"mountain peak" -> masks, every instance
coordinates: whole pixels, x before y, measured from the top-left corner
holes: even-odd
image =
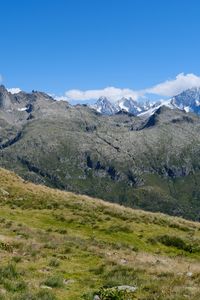
[[[174,105],[178,108],[187,112],[193,112],[199,114],[200,114],[200,89],[199,87],[195,87],[184,91],[178,95],[174,96],[171,101],[172,101],[173,105]]]
[[[195,87],[186,90],[175,96],[170,99],[165,100],[161,100],[154,102],[148,100],[144,103],[139,101],[137,101],[130,97],[123,97],[115,102],[111,102],[104,96],[100,97],[94,106],[91,106],[99,112],[103,114],[110,114],[108,115],[114,114],[120,111],[127,111],[127,112],[137,116],[149,116],[153,114],[159,107],[165,106],[171,109],[178,109],[183,110],[188,113],[188,112],[192,112],[200,115],[200,87]],[[105,106],[108,108],[105,110]]]
[[[115,114],[121,111],[125,111],[133,115],[137,115],[143,111],[144,110],[141,104],[130,97],[128,98],[124,97],[114,102],[109,101],[106,97],[102,96],[97,100],[96,104],[91,106],[91,107],[95,109],[99,112],[103,114],[110,115]]]
[[[110,103],[110,102],[107,97],[101,96],[97,101],[97,103]]]
[[[100,113],[107,115],[111,115],[117,113],[118,110],[116,108],[115,104],[114,104],[107,99],[108,98],[101,96],[103,97],[101,97],[97,100],[96,104],[92,105],[91,107],[98,111]]]
[[[6,108],[6,109],[10,108],[11,104],[11,99],[9,95],[9,93],[5,87],[4,85],[0,85],[0,108]]]
[[[0,85],[0,93],[4,92],[8,92],[4,85]]]

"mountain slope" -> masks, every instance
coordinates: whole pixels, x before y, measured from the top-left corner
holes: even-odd
[[[199,160],[200,144],[200,120],[198,116],[179,110],[172,110],[166,107],[162,107],[155,111],[153,115],[149,116],[136,117],[123,111],[112,116],[104,116],[85,106],[78,105],[74,107],[63,101],[56,101],[42,93],[37,92],[12,95],[7,92],[4,102],[12,103],[9,111],[5,108],[0,109],[1,134],[0,147],[0,165],[4,167],[15,171],[26,179],[51,186],[97,197],[129,206],[154,211],[159,211],[192,219],[199,220],[200,196],[200,164]],[[29,104],[32,104],[31,110],[19,111],[18,108]]]
[[[0,168],[0,226],[1,230],[0,241],[1,264],[0,269],[0,299],[32,299],[36,300],[55,299],[67,299],[72,300],[83,299],[92,300],[95,294],[100,294],[101,287],[113,287],[121,285],[129,285],[137,288],[133,295],[137,300],[161,299],[171,300],[184,299],[198,300],[200,296],[199,282],[200,278],[200,266],[199,262],[200,254],[200,224],[177,218],[134,210],[87,197],[50,189],[46,187],[26,182],[14,174]],[[103,291],[108,294],[109,289]],[[130,299],[130,295],[123,299]]]

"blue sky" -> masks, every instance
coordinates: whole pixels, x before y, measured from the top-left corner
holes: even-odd
[[[0,20],[1,30],[0,65],[0,73],[2,77],[2,83],[9,87],[19,87],[24,90],[29,91],[33,89],[45,91],[57,95],[63,95],[80,98],[84,91],[99,91],[104,90],[108,87],[114,87],[119,90],[115,93],[124,95],[124,88],[142,94],[141,90],[149,93],[160,83],[166,84],[166,80],[171,80],[177,84],[176,76],[179,76],[178,83],[180,87],[186,83],[186,88],[191,86],[194,82],[199,84],[200,66],[200,41],[199,37],[200,27],[200,1],[194,0],[78,0],[1,0],[1,16]],[[82,90],[80,96],[74,93],[70,90]],[[162,90],[160,96],[167,96]],[[180,91],[176,89],[172,92]]]

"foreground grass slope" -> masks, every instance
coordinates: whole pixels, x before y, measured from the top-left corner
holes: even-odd
[[[167,300],[200,299],[200,224],[163,215],[134,210],[87,197],[56,190],[26,182],[9,171],[0,168],[0,299],[33,300],[39,299],[43,300],[64,299],[74,300],[81,299],[90,300],[97,294],[102,287],[112,287],[122,285],[130,285],[138,288],[132,296],[132,299],[149,300],[163,299]],[[107,299],[119,299],[117,298],[103,298]]]

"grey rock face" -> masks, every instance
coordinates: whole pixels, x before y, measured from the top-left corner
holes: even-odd
[[[0,108],[3,109],[7,109],[11,108],[12,103],[11,100],[12,98],[10,94],[9,96],[9,93],[3,85],[1,85],[0,88]]]

